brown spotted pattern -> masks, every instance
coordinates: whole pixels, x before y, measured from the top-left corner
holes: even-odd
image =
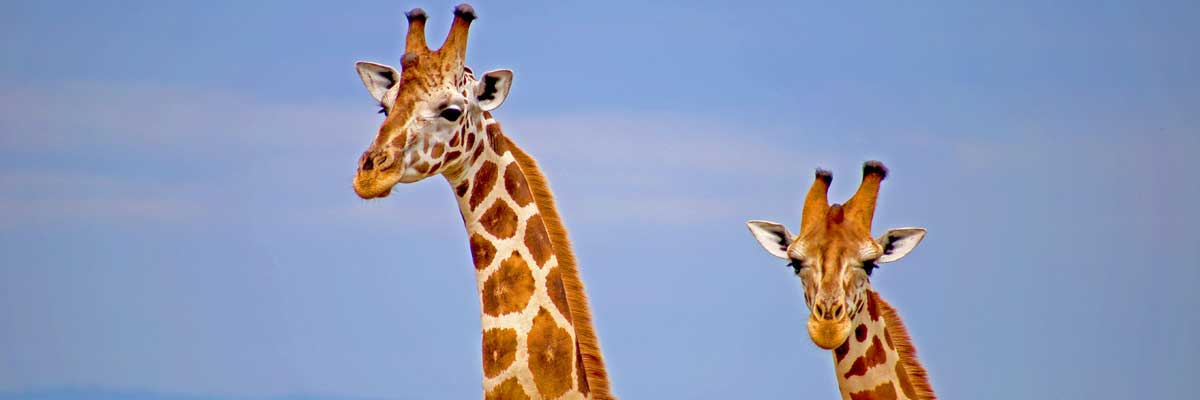
[[[828,196],[832,173],[819,169],[803,204],[800,231],[788,245],[789,256],[793,259],[804,259],[811,268],[797,272],[803,285],[805,303],[813,314],[845,307],[850,311],[838,323],[848,323],[852,328],[844,341],[833,349],[837,379],[842,397],[857,400],[906,398],[911,400],[935,398],[924,370],[917,361],[915,351],[904,327],[891,307],[870,289],[869,269],[856,268],[882,249],[870,232],[881,183],[888,171],[879,161],[868,161],[863,166],[863,178],[856,193],[843,204],[830,203]],[[820,317],[810,319],[810,323],[820,322]],[[770,250],[771,243],[763,243]]]
[[[505,189],[518,207],[524,207],[534,201],[533,200],[532,194],[525,179],[516,162],[514,162],[505,167],[504,180]]]
[[[486,230],[498,239],[506,239],[514,236],[517,229],[518,218],[514,210],[502,201],[496,201],[491,207],[480,216],[480,221],[485,230]]]
[[[546,286],[547,292],[559,313],[564,316],[570,316],[569,306],[567,302],[566,294],[561,275],[560,268],[556,267],[546,275]]]
[[[475,267],[478,271],[484,269],[490,265],[496,254],[496,247],[479,234],[475,233],[470,236],[469,242]]]
[[[529,368],[533,372],[535,384],[540,394],[545,398],[556,398],[571,389],[573,381],[572,371],[575,358],[573,341],[569,332],[557,325],[553,318],[547,310],[542,309],[535,318],[527,340],[528,346]]]
[[[501,127],[497,122],[486,127],[484,127],[481,125],[478,127],[481,129],[486,129],[486,133],[491,137],[495,137],[502,134]]]
[[[523,310],[534,292],[535,284],[533,277],[527,264],[515,251],[510,257],[502,261],[498,270],[493,273],[484,284],[482,293],[483,309],[486,314],[496,316]]]
[[[875,336],[864,354],[854,361],[849,371],[844,374],[844,378],[848,379],[853,376],[861,376],[866,374],[867,370],[877,365],[885,363],[887,359],[887,354],[878,336]]]
[[[470,186],[470,180],[465,180],[457,185],[454,190],[457,197],[461,198],[465,196]]]
[[[479,205],[490,192],[497,179],[498,168],[494,162],[486,161],[478,168],[471,185],[471,195],[469,199],[470,210],[474,210]]]
[[[531,400],[531,397],[528,396],[520,384],[516,377],[505,380],[494,388],[485,395],[485,400]]]
[[[867,307],[869,316],[871,321],[879,321],[879,312],[878,307],[876,303],[873,298],[867,301]]]
[[[386,197],[392,186],[381,189],[388,168],[429,176],[439,172],[451,182],[467,232],[476,274],[482,312],[482,351],[485,398],[498,400],[587,396],[598,400],[609,399],[607,380],[569,244],[542,173],[519,148],[511,144],[486,112],[467,106],[458,126],[446,131],[447,125],[411,124],[421,101],[436,100],[446,94],[458,93],[469,98],[477,81],[464,64],[467,29],[475,14],[469,5],[457,6],[451,32],[439,50],[429,50],[424,35],[425,14],[418,9],[408,13],[409,29],[401,64],[401,87],[375,140],[360,160],[354,188],[362,198]],[[384,166],[385,162],[408,169]]]
[[[849,345],[847,350],[836,350],[834,354],[861,354],[852,362],[838,363],[838,379],[844,396],[855,399],[884,399],[903,398],[913,400],[926,400],[937,398],[928,383],[925,372],[916,359],[902,322],[898,320],[894,310],[873,291],[866,290],[866,311],[853,319],[856,326],[855,337],[847,341]],[[863,336],[870,340],[858,340]],[[859,331],[866,331],[861,336]]]
[[[511,144],[504,136],[498,136],[492,132],[493,128],[498,128],[498,124],[490,124],[486,136],[493,147],[492,148],[493,152],[498,155],[503,156],[510,152],[509,148]],[[518,165],[514,163],[513,165]]]
[[[516,358],[517,342],[517,334],[516,329],[500,328],[486,330],[483,334],[483,361],[484,377],[491,378],[497,376],[511,365]]]
[[[854,376],[861,376],[865,375],[867,370],[864,359],[860,357],[854,361],[849,370],[843,374],[843,378],[848,379]]]
[[[849,393],[852,400],[896,400],[898,397],[893,383],[891,381],[882,383],[871,390],[858,392]]]
[[[553,249],[545,226],[541,216],[536,214],[527,220],[525,231],[525,244],[533,258],[535,263],[538,267],[543,267],[553,253]]]
[[[544,281],[544,289],[553,306],[529,307],[539,286],[532,273],[534,268],[545,268],[555,253],[542,215],[534,213],[524,221],[524,234],[515,241],[497,242],[478,231],[472,231],[468,237],[476,269],[481,275],[480,297],[485,315],[496,317],[513,313],[532,313],[528,328],[490,328],[484,332],[483,355],[484,377],[491,378],[502,376],[523,358],[533,378],[533,387],[523,388],[543,398],[556,398],[575,389],[586,395],[589,391],[583,357],[568,326],[559,326],[550,308],[569,321],[571,314],[561,270],[557,266],[548,271]],[[474,160],[475,166],[465,180],[454,186],[463,203],[464,215],[472,215],[479,222],[477,227],[499,241],[516,237],[522,223],[514,206],[523,208],[535,202],[529,184],[517,162],[502,162],[498,154],[505,154],[494,147],[482,154],[489,158]],[[488,391],[487,398],[527,398],[518,380],[508,379]],[[507,251],[515,245],[524,248],[527,252],[513,251],[493,270],[486,270],[499,257],[498,250]],[[527,339],[523,348],[516,339],[522,335]],[[508,143],[502,136],[497,142]]]
[[[850,340],[848,339],[841,344],[841,345],[837,347],[834,351],[836,358],[836,362],[839,363],[845,358],[849,351],[850,345]]]
[[[469,131],[462,137],[480,141],[474,151],[480,158],[462,157],[471,163],[462,175],[462,181],[453,181],[452,186],[459,199],[477,275],[486,329],[482,354],[487,398],[555,398],[574,393],[609,398],[588,381],[588,356],[576,341],[569,296],[562,265],[550,261],[556,254],[546,220],[537,210],[527,214],[529,206],[541,206],[524,171],[524,165],[512,162],[510,148],[516,148],[502,135],[494,136],[495,144]],[[532,380],[513,379],[509,376],[531,376]],[[543,279],[538,279],[541,268],[548,268]],[[537,292],[545,290],[545,297]]]
[[[481,145],[477,145],[479,146],[476,146],[472,153],[472,157],[475,159],[479,159],[483,154],[485,147]]]

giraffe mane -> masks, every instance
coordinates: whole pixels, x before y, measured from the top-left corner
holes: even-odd
[[[926,371],[918,360],[916,348],[913,344],[905,326],[895,309],[876,292],[871,289],[870,295],[877,304],[885,321],[886,327],[893,341],[900,358],[899,362],[903,363],[905,371],[909,376],[909,380],[919,399],[935,400],[936,396],[928,380]]]
[[[557,211],[553,195],[548,182],[538,166],[536,161],[501,133],[498,124],[493,124],[496,128],[498,140],[503,140],[524,173],[549,235],[558,261],[558,267],[563,269],[562,277],[572,321],[585,369],[588,386],[592,399],[616,399],[611,393],[608,378],[598,340],[594,330],[584,286],[579,274],[576,260],[568,237],[568,233]]]

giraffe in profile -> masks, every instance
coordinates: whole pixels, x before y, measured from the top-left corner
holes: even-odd
[[[426,12],[418,8],[406,13],[408,29],[401,69],[370,62],[357,62],[357,70],[370,95],[379,102],[385,118],[374,139],[358,161],[352,188],[363,199],[385,198],[397,183],[413,183],[439,174],[447,180],[456,199],[468,235],[481,307],[483,386],[485,399],[611,399],[608,378],[575,258],[547,181],[534,159],[505,135],[490,113],[503,103],[513,82],[512,70],[494,70],[477,76],[464,65],[468,30],[476,16],[473,8],[465,4],[456,7],[450,32],[439,50],[428,49],[425,37]]]
[[[839,389],[843,399],[857,400],[880,399],[935,399],[935,395],[899,314],[870,285],[871,273],[881,264],[896,261],[908,254],[925,236],[926,230],[919,228],[898,228],[889,230],[877,239],[871,237],[871,227],[880,184],[887,174],[886,166],[877,161],[868,161],[863,168],[863,179],[856,193],[843,205],[827,203],[827,192],[833,176],[830,172],[818,169],[804,204],[799,236],[795,237],[781,224],[765,221],[749,221],[747,225],[755,238],[772,255],[787,260],[801,280],[806,304],[810,311],[807,328],[811,340],[819,347],[832,350]]]

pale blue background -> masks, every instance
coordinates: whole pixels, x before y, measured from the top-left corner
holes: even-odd
[[[802,197],[818,165],[835,171],[831,197],[842,201],[853,192],[863,160],[882,159],[893,171],[883,187],[875,227],[925,226],[930,236],[909,258],[878,270],[873,284],[903,314],[938,393],[946,399],[1194,398],[1200,330],[1199,180],[1193,154],[1200,150],[1200,4],[1194,1],[872,5],[659,3],[633,2],[478,3],[468,59],[474,69],[511,68],[517,72],[512,94],[496,115],[512,137],[540,160],[553,184],[580,259],[615,391],[625,399],[837,398],[831,357],[807,340],[798,280],[753,242],[742,223],[760,217],[798,225]],[[360,58],[396,64],[402,48],[403,11],[418,5],[430,12],[429,35],[436,44],[448,29],[453,3],[46,2],[0,4],[0,394],[2,399],[405,399],[481,397],[478,305],[464,232],[447,186],[441,178],[398,188],[384,201],[363,202],[349,188],[355,162],[382,120],[351,67]]]

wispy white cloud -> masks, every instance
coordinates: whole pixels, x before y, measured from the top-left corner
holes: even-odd
[[[357,129],[371,129],[372,122],[361,116],[370,114],[342,106],[325,104],[277,103],[233,91],[208,88],[151,84],[68,81],[50,85],[10,87],[0,93],[0,111],[3,116],[1,144],[7,150],[43,151],[54,149],[156,152],[171,156],[210,155],[215,152],[269,154],[280,149],[311,147],[313,143],[346,142],[356,137],[345,133]]]
[[[608,115],[576,114],[513,118],[505,120],[504,125],[509,134],[525,146],[539,150],[543,157],[568,158],[608,167],[625,167],[650,172],[666,169],[686,169],[710,172],[737,171],[747,173],[770,172],[772,163],[763,160],[785,160],[796,156],[782,151],[759,138],[765,129],[734,126],[722,119],[681,115],[640,115],[636,114]]]
[[[351,112],[349,108],[322,104],[281,104],[230,91],[144,84],[81,82],[64,82],[53,85],[11,88],[0,93],[0,151],[8,157],[0,181],[8,190],[0,194],[0,209],[6,225],[78,219],[93,222],[139,223],[144,221],[203,222],[217,210],[261,202],[312,182],[347,177],[355,158],[357,142],[370,140],[349,131],[369,132],[371,111]],[[342,173],[333,170],[334,166],[343,167]]]
[[[244,207],[263,209],[260,216],[282,208],[330,223],[432,225],[458,218],[453,212],[442,219],[421,203],[443,200],[427,187],[438,183],[422,183],[423,189],[399,188],[389,201],[365,203],[352,197],[347,186],[356,154],[370,140],[380,120],[369,110],[341,104],[282,104],[231,91],[145,84],[65,82],[45,87],[18,87],[0,94],[4,152],[21,155],[27,162],[4,172],[3,181],[16,190],[0,198],[0,211],[12,216],[7,223],[31,223],[64,218],[132,222],[150,220],[203,223],[217,208]],[[503,118],[507,132],[542,161],[555,186],[583,190],[594,207],[577,207],[591,221],[628,217],[630,211],[652,221],[681,221],[681,209],[703,210],[696,215],[728,214],[730,203],[714,198],[698,199],[679,193],[685,187],[697,187],[699,177],[778,175],[778,161],[798,157],[718,120],[702,120],[685,116],[561,115]]]
[[[50,86],[13,88],[0,93],[1,149],[20,161],[0,172],[0,184],[12,189],[0,196],[0,209],[7,225],[76,219],[125,223],[155,221],[204,223],[218,210],[233,210],[261,217],[305,215],[310,221],[333,224],[435,226],[457,221],[439,181],[399,188],[385,201],[364,202],[353,197],[348,184],[356,157],[381,122],[370,110],[344,104],[278,103],[233,91],[147,84],[66,82]],[[963,168],[981,173],[1012,168],[1069,168],[1069,163],[1099,169],[1120,163],[1152,175],[1162,161],[1177,160],[1198,144],[1186,136],[1142,141],[1123,136],[1058,135],[1037,130],[989,135],[958,135],[917,132],[860,133],[840,136],[820,133],[802,123],[791,125],[751,124],[736,116],[587,113],[509,116],[497,113],[508,134],[540,160],[560,196],[560,205],[581,221],[600,222],[632,218],[659,223],[697,223],[745,213],[744,208],[783,185],[799,194],[813,167],[854,166],[861,162],[854,154],[888,153],[899,159],[949,155],[944,168]]]
[[[156,223],[179,222],[201,219],[205,216],[204,206],[188,193],[195,193],[198,188],[190,184],[178,184],[166,190],[153,184],[123,177],[106,176],[82,172],[46,170],[30,171],[0,171],[0,186],[12,189],[0,193],[0,215],[7,216],[0,223],[0,227],[11,227],[25,224],[66,223],[92,224],[97,223]]]

